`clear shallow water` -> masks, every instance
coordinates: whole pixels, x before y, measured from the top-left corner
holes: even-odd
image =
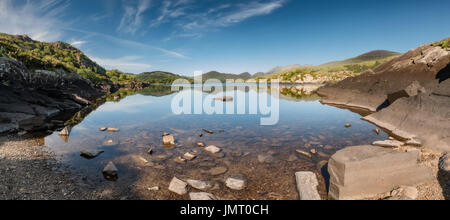
[[[310,92],[319,86],[308,85],[291,87],[282,86],[279,99],[280,119],[278,124],[271,126],[260,126],[260,119],[264,115],[206,115],[174,115],[171,110],[172,99],[179,93],[173,93],[167,88],[150,88],[124,98],[116,102],[107,102],[88,115],[84,120],[73,128],[68,141],[61,138],[57,132],[45,138],[45,145],[50,148],[60,157],[61,161],[100,185],[113,186],[119,190],[132,190],[129,185],[142,188],[156,186],[165,187],[173,176],[216,181],[220,183],[227,175],[236,174],[244,175],[249,182],[248,191],[238,194],[228,191],[223,187],[215,193],[221,198],[234,199],[296,199],[293,175],[295,171],[310,170],[320,174],[316,164],[327,159],[338,150],[348,146],[366,144],[388,137],[385,133],[378,135],[373,132],[375,126],[362,120],[360,115],[347,110],[321,104],[316,96]],[[108,182],[103,177],[101,171],[109,161],[113,161],[119,169],[119,178],[117,182]],[[225,153],[225,158],[214,158],[195,145],[196,141],[222,148]],[[139,198],[162,199],[179,199],[162,190],[155,195],[148,192],[135,192]],[[163,147],[161,135],[165,132],[175,135],[176,146],[169,148]],[[184,164],[175,163],[173,159],[187,152],[196,152],[197,158]],[[94,151],[99,149],[106,152],[92,160],[87,160],[79,156],[82,150]],[[228,173],[218,176],[209,175],[207,171],[212,167],[227,167]],[[311,159],[295,154],[297,149],[308,151],[315,149],[319,152]],[[275,161],[268,164],[259,163],[257,157],[262,154],[274,155]],[[100,132],[99,127],[119,128],[120,132],[116,133]],[[117,146],[102,146],[105,140],[113,140]],[[206,134],[202,129],[214,130],[215,134]],[[151,156],[146,153],[152,147],[155,153]],[[352,123],[352,128],[344,128],[346,123]],[[139,158],[144,158],[151,163],[146,164]],[[240,93],[248,95],[248,91],[236,91]],[[202,93],[203,98],[210,94]],[[203,137],[198,136],[203,133]]]

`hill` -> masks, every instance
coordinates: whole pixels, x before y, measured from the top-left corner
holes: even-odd
[[[239,74],[239,75],[228,73],[221,73],[216,71],[212,71],[202,75],[203,82],[204,82],[209,79],[217,79],[221,81],[223,83],[225,83],[227,79],[237,80],[238,79],[247,80],[252,78],[252,76],[251,74],[247,72]]]
[[[67,72],[75,73],[92,82],[95,83],[110,81],[110,77],[105,69],[87,57],[83,52],[67,43],[61,42],[57,42],[51,43],[36,41],[30,38],[26,35],[11,35],[0,33],[0,56],[7,57],[21,62],[32,72],[35,70],[45,70],[54,71],[61,68]],[[124,73],[116,72],[113,74],[119,74],[118,78],[122,78],[122,80],[129,80],[133,78],[129,76],[120,76]]]
[[[337,61],[326,63],[319,66],[328,67],[336,67],[344,65],[354,64],[365,63],[363,62],[381,61],[383,60],[392,58],[401,55],[400,53],[384,50],[376,50],[361,55],[356,57],[341,61]]]
[[[136,79],[143,82],[151,84],[170,84],[174,82],[175,80],[180,79],[185,79],[189,81],[189,82],[193,82],[194,81],[190,78],[171,73],[167,72],[159,71],[154,71],[152,72],[146,72],[136,75]]]
[[[277,79],[284,83],[315,83],[322,84],[322,83],[339,81],[351,76],[357,75],[367,70],[372,69],[401,55],[395,52],[380,50],[365,53],[359,56],[342,61],[337,61],[324,64],[317,66],[307,65],[303,66],[299,65],[286,66],[282,67],[277,67],[269,71],[268,73],[283,70],[283,71],[270,74],[260,77],[256,77],[255,80],[268,79]]]

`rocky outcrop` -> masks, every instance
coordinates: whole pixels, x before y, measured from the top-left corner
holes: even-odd
[[[90,104],[99,97],[116,89],[114,85],[95,85],[75,73],[66,71],[62,69],[57,69],[53,71],[43,70],[28,70],[26,66],[19,62],[8,58],[0,57],[0,133],[23,130],[28,131],[36,131],[53,129],[57,126],[61,126],[61,123],[53,123],[52,119],[68,112],[75,112]]]
[[[424,45],[386,63],[379,66],[373,70],[367,71],[358,76],[349,78],[335,84],[330,84],[320,88],[317,92],[322,98],[322,103],[364,108],[374,113],[367,116],[364,119],[390,131],[399,139],[420,139],[425,146],[450,152],[450,95],[450,53],[447,49],[430,45]]]
[[[400,186],[417,186],[421,184],[432,182],[434,177],[429,169],[418,165],[418,155],[412,152],[408,153],[401,152],[381,147],[369,146],[356,146],[349,147],[339,151],[330,158],[328,165],[328,171],[330,175],[330,180],[329,195],[332,199],[339,200],[355,200],[371,198],[379,194],[389,192]]]

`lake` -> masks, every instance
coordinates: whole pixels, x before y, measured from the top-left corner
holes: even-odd
[[[347,146],[371,144],[373,141],[386,139],[388,135],[382,132],[379,136],[374,132],[375,126],[360,119],[361,115],[348,110],[321,104],[317,95],[312,92],[321,85],[310,85],[280,86],[280,88],[270,88],[266,91],[259,91],[254,85],[247,89],[234,91],[235,97],[247,97],[252,94],[267,95],[279,104],[279,122],[273,125],[261,125],[262,114],[201,114],[179,115],[172,113],[172,101],[183,93],[200,95],[204,99],[225,95],[214,92],[203,92],[197,88],[188,88],[178,92],[171,91],[170,87],[156,86],[138,91],[121,91],[113,95],[104,103],[82,118],[72,129],[69,138],[63,138],[55,132],[45,138],[45,145],[51,149],[65,165],[84,176],[94,185],[120,195],[128,195],[132,198],[153,199],[189,199],[169,192],[167,188],[171,179],[175,176],[186,179],[208,180],[215,183],[215,188],[209,191],[221,199],[297,199],[298,195],[295,186],[294,173],[300,171],[312,171],[317,173],[321,184],[320,189],[322,196],[326,196],[325,184],[326,178],[322,178],[323,164],[337,151]],[[232,191],[223,184],[225,178],[231,175],[239,175],[245,177],[248,185],[245,191]],[[118,180],[114,182],[106,180],[101,172],[109,161],[113,161],[119,170]],[[203,148],[197,146],[196,142],[203,142],[206,146],[214,145],[222,149],[224,154],[218,157],[205,152]],[[88,160],[80,156],[80,151],[105,151],[95,159]],[[162,142],[163,133],[174,134],[176,146],[164,146]],[[197,156],[194,160],[180,163],[173,160],[178,157],[183,156],[187,151]],[[312,148],[318,152],[310,158],[297,154],[296,150],[310,152]],[[98,131],[100,127],[118,128],[121,132],[111,133]],[[223,168],[227,172],[215,175],[211,173],[212,168]],[[259,161],[258,156],[268,157],[268,161]],[[148,189],[155,186],[161,187],[159,191],[153,191]],[[225,104],[235,104],[239,101],[235,98]],[[279,95],[275,99],[271,95],[278,91]],[[203,129],[212,130],[213,134],[206,133]],[[149,149],[153,149],[153,155],[148,154]],[[352,124],[350,128],[344,127],[348,123]],[[112,144],[103,144],[112,139]]]

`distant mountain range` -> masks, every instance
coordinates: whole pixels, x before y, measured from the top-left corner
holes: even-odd
[[[356,57],[341,61],[337,61],[326,63],[319,66],[328,67],[335,67],[343,65],[354,64],[366,62],[371,61],[382,60],[388,58],[395,57],[401,55],[401,53],[394,52],[385,50],[376,50],[361,55]]]
[[[167,72],[159,71],[155,71],[151,72],[147,72],[141,73],[136,75],[136,79],[143,82],[153,84],[170,84],[174,82],[175,80],[180,79],[184,79],[190,81],[188,82],[193,82],[193,79],[188,77],[183,76]]]

